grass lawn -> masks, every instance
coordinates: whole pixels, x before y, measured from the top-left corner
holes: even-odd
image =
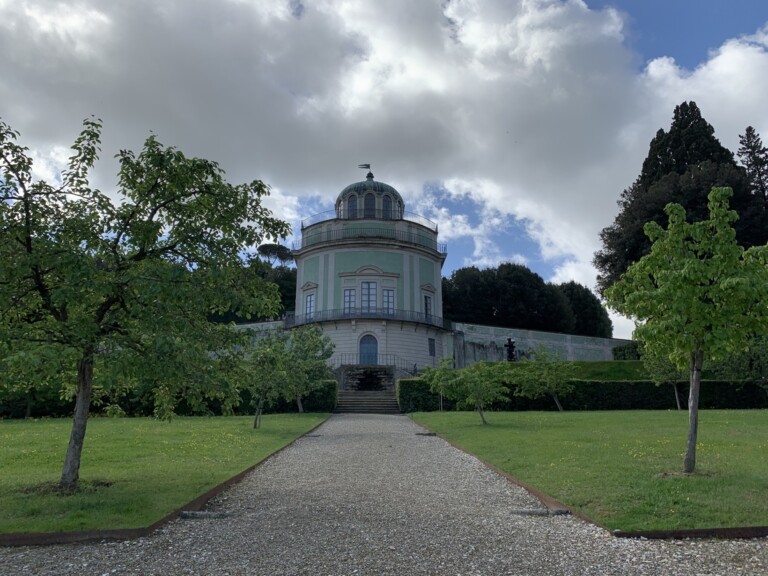
[[[252,417],[174,418],[170,423],[147,418],[94,418],[89,421],[79,477],[85,489],[76,494],[67,496],[36,489],[42,485],[58,482],[71,427],[70,419],[16,420],[0,421],[0,533],[49,532],[143,527],[152,523],[229,478],[264,459],[325,419],[325,414],[264,415],[259,431],[252,428]]]
[[[700,414],[696,474],[689,477],[681,475],[688,423],[686,411],[544,412],[502,412],[485,414],[491,425],[483,426],[478,415],[470,412],[424,413],[411,414],[414,420],[522,481],[573,507],[607,528],[629,531],[752,526],[768,526],[768,410],[701,410]]]

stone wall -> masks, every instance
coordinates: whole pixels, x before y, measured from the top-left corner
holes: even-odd
[[[453,352],[457,367],[463,367],[478,361],[505,361],[507,356],[506,344],[509,337],[514,341],[518,356],[523,357],[541,345],[558,354],[562,358],[569,360],[613,360],[612,348],[628,344],[631,340],[600,338],[525,330],[458,323],[453,323],[452,343]]]

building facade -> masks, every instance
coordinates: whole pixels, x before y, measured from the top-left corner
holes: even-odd
[[[296,312],[285,321],[288,328],[312,323],[320,325],[324,333],[333,340],[336,349],[330,363],[335,367],[390,367],[393,378],[437,365],[443,356],[451,356],[450,325],[442,319],[441,269],[447,254],[445,246],[439,243],[437,225],[424,217],[407,212],[402,198],[395,188],[379,181],[369,171],[366,180],[349,185],[338,195],[334,210],[307,218],[302,223],[300,240],[293,249],[297,270]]]

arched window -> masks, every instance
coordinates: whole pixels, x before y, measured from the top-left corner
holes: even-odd
[[[357,195],[350,195],[347,201],[348,214],[347,218],[351,219],[355,219],[358,217],[357,212]]]
[[[359,344],[359,363],[365,365],[377,365],[378,349],[378,343],[375,337],[369,334],[362,337]]]
[[[392,209],[392,198],[388,195],[383,196],[383,218],[388,220],[393,218]]]
[[[375,196],[370,193],[365,195],[364,200],[364,218],[375,218]]]

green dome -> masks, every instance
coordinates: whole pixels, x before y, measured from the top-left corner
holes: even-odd
[[[357,196],[361,201],[366,193],[372,192],[379,198],[389,194],[394,206],[398,206],[401,213],[404,206],[403,198],[395,188],[382,182],[374,181],[373,173],[369,172],[365,181],[357,182],[349,185],[342,190],[337,199],[336,204],[337,210],[352,195]]]

